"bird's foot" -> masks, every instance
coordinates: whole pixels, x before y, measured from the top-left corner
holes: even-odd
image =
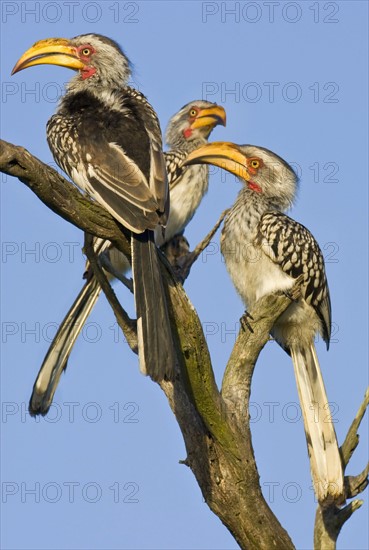
[[[183,284],[184,282],[187,278],[193,265],[197,259],[198,256],[196,255],[195,251],[193,251],[188,253],[185,257],[178,261],[178,263],[180,266],[179,272],[180,274],[180,278]]]
[[[172,268],[173,272],[181,283],[183,284],[189,273],[192,263],[191,264],[192,253],[189,252],[189,244],[186,238],[183,234],[176,235],[161,247],[161,250],[165,255]]]
[[[188,276],[193,265],[197,260],[201,254],[209,245],[213,237],[230,209],[226,209],[228,210],[223,211],[220,217],[217,222],[213,228],[206,236],[195,248],[191,253],[189,250],[189,245],[187,239],[182,235],[176,236],[184,239],[180,243],[182,247],[182,257],[177,259],[177,263],[179,267],[178,276],[182,283],[185,281]],[[174,264],[169,260],[172,265]]]
[[[240,319],[240,323],[243,330],[246,331],[247,328],[251,333],[254,333],[254,331],[249,321],[249,318],[252,322],[254,319],[249,312],[246,309],[243,315]]]

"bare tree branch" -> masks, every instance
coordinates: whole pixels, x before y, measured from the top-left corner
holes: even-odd
[[[259,300],[256,307],[248,316],[251,319],[252,331],[242,325],[239,334],[225,370],[222,386],[222,395],[238,425],[239,429],[243,426],[249,426],[249,403],[251,384],[254,368],[260,352],[268,340],[271,328],[280,315],[284,312],[292,301],[285,294],[281,293],[267,296]]]
[[[188,457],[182,462],[192,469],[207,503],[233,535],[241,548],[257,550],[292,549],[294,544],[270,509],[262,494],[252,445],[248,411],[252,376],[259,353],[269,338],[269,332],[275,321],[290,304],[290,298],[282,294],[266,296],[257,303],[250,316],[252,332],[242,327],[226,368],[221,393],[216,385],[208,349],[200,321],[182,286],[176,279],[165,258],[161,258],[161,268],[169,304],[171,321],[179,367],[176,379],[172,382],[163,381],[160,385],[166,395],[183,434]],[[0,170],[21,180],[52,210],[87,233],[109,240],[128,257],[130,256],[130,235],[98,204],[83,196],[74,186],[55,171],[38,160],[24,149],[1,141]],[[340,510],[331,508],[318,510],[315,533],[316,548],[335,548],[335,541],[343,524],[363,501],[356,500]],[[87,242],[86,251],[95,275],[103,289],[132,348],[137,347],[134,324],[117,300],[90,242]],[[342,447],[344,462],[348,461],[358,441],[356,432],[366,409],[363,405],[353,423]],[[368,470],[366,468],[361,474],[347,479],[348,496],[355,496],[366,486]],[[194,250],[197,254],[206,243],[206,239]],[[298,293],[298,284],[294,291]]]
[[[369,388],[367,388],[363,401],[353,421],[347,434],[344,442],[341,447],[341,451],[343,464],[346,467],[351,457],[359,442],[359,436],[357,432],[365,413],[367,408],[369,404]]]
[[[179,348],[181,351],[183,378],[175,381],[174,385],[165,382],[161,384],[182,431],[188,455],[184,463],[190,466],[196,477],[206,502],[231,532],[242,548],[268,550],[272,548],[293,549],[293,543],[270,509],[262,494],[259,482],[259,477],[253,451],[249,424],[241,426],[230,421],[231,413],[216,386],[208,352],[200,323],[196,313],[180,284],[176,282],[176,287],[170,286],[173,313],[178,331]],[[269,296],[262,300],[266,311],[271,311],[276,296]],[[290,300],[285,296],[278,296],[276,300],[281,300],[280,313],[289,306]],[[258,355],[260,342],[254,341],[254,354]],[[265,321],[272,324],[272,319]]]
[[[0,171],[12,176],[16,177],[26,185],[52,210],[66,220],[86,232],[113,242],[117,248],[130,258],[130,241],[129,232],[124,228],[105,210],[95,202],[80,193],[74,185],[60,175],[57,171],[43,163],[22,147],[16,146],[0,139]]]
[[[364,469],[359,475],[355,476],[345,476],[346,488],[346,492],[347,498],[353,498],[365,490],[369,483],[368,477],[369,471],[369,462]]]

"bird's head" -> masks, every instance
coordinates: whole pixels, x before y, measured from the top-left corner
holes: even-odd
[[[214,103],[202,100],[195,100],[182,107],[179,112],[172,117],[168,124],[166,132],[166,142],[170,148],[175,148],[187,143],[194,143],[198,145],[205,143],[211,132],[216,125],[220,124],[226,126],[226,114],[224,108]]]
[[[12,74],[29,67],[44,64],[58,65],[79,71],[77,75],[71,80],[70,87],[87,88],[91,86],[116,87],[124,86],[127,82],[131,73],[129,61],[117,43],[107,37],[96,34],[84,34],[71,39],[59,38],[50,38],[38,41],[22,55],[13,69]]]
[[[238,145],[228,142],[213,142],[200,147],[188,155],[184,165],[201,163],[210,164],[220,167],[234,174],[253,192],[262,194],[280,209],[285,210],[291,206],[295,197],[298,180],[296,173],[283,159],[268,149],[251,145]]]

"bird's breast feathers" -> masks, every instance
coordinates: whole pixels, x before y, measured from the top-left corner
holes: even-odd
[[[246,306],[250,308],[263,296],[277,291],[291,289],[294,283],[294,279],[284,272],[279,265],[274,263],[265,252],[265,248],[271,247],[265,238],[260,244],[256,244],[255,239],[257,232],[257,216],[247,227],[247,219],[243,220],[236,216],[229,215],[226,220],[221,239],[221,250],[224,257],[227,269],[236,288]]]
[[[246,306],[250,308],[262,297],[277,291],[281,291],[291,289],[294,283],[294,279],[281,270],[281,268],[270,260],[263,251],[262,247],[254,246],[252,242],[233,241],[232,243],[224,243],[224,239],[222,239],[222,253],[224,257],[227,269],[236,288]]]

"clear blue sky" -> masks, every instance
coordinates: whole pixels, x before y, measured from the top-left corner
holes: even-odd
[[[317,347],[341,443],[362,399],[368,380],[368,255],[368,145],[367,2],[345,2],[118,2],[111,0],[103,2],[2,2],[2,136],[8,141],[23,145],[46,163],[53,162],[45,138],[45,123],[56,108],[56,99],[72,72],[52,66],[36,67],[10,77],[11,68],[22,53],[37,40],[52,36],[70,37],[93,31],[117,39],[135,66],[134,83],[150,98],[164,127],[170,116],[189,100],[202,98],[221,103],[227,111],[228,127],[215,129],[212,139],[264,145],[296,165],[301,175],[299,198],[290,215],[311,229],[325,254],[333,308],[333,340],[328,354],[320,341]],[[191,471],[177,462],[186,456],[180,431],[160,389],[139,374],[137,360],[122,340],[105,299],[101,298],[75,348],[56,395],[51,417],[35,421],[25,412],[36,375],[55,330],[81,286],[84,267],[81,232],[48,210],[24,185],[4,176],[1,187],[2,227],[2,363],[1,367],[2,423],[2,547],[8,549],[235,549],[237,544],[205,504]],[[291,360],[272,342],[260,356],[252,388],[252,434],[265,497],[299,549],[311,549],[315,506]],[[235,325],[244,310],[219,255],[219,235],[210,249],[196,264],[185,287],[204,324],[218,381],[221,377],[235,337]],[[241,185],[232,176],[213,169],[209,192],[186,234],[194,246],[213,225],[221,211],[232,204]],[[337,544],[339,549],[368,549],[368,494],[364,505],[345,526]],[[367,422],[363,422],[360,445],[348,469],[355,476],[364,467],[368,455]],[[131,297],[124,291],[119,296],[132,314]]]

